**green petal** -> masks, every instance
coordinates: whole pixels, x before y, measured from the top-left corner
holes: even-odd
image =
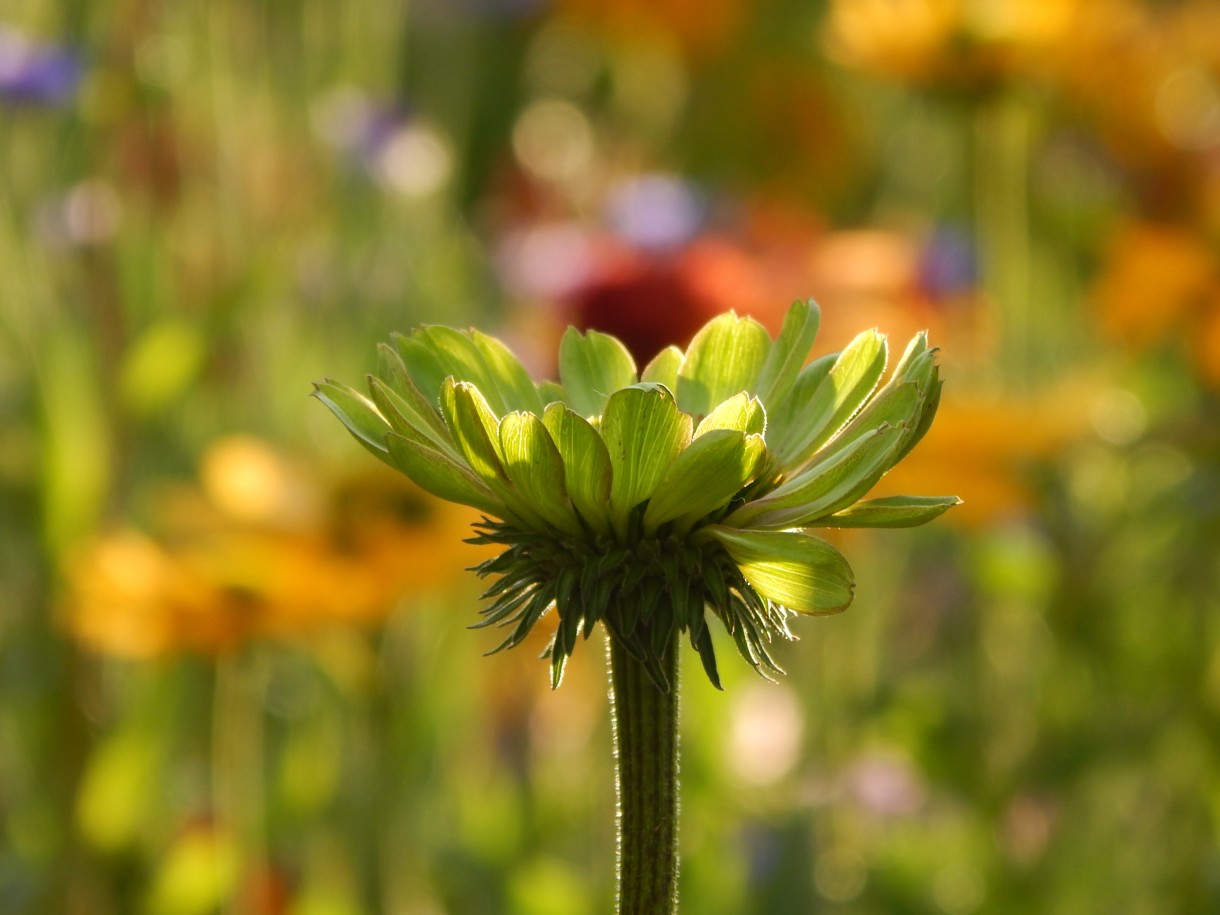
[[[850,437],[857,432],[878,427],[883,424],[902,425],[906,427],[904,447],[894,458],[895,463],[911,449],[929,428],[939,400],[940,386],[936,364],[936,350],[927,348],[924,334],[918,334],[911,342],[891,377],[840,433],[836,441]]]
[[[696,334],[687,350],[678,374],[676,393],[681,410],[695,416],[704,416],[718,404],[740,392],[754,389],[772,347],[770,336],[758,321],[729,312],[712,319]]]
[[[498,421],[480,390],[472,384],[449,377],[442,384],[440,394],[441,412],[462,455],[475,474],[486,482],[506,483],[507,479],[500,459],[499,448]]]
[[[644,516],[645,530],[652,531],[665,522],[676,520],[684,526],[694,523],[716,509],[724,507],[740,489],[753,480],[765,457],[766,449],[761,436],[744,434],[731,429],[717,429],[694,439],[676,458],[665,473],[649,503]]]
[[[469,335],[482,356],[485,366],[507,411],[523,411],[539,414],[544,406],[534,382],[516,356],[501,341],[473,329]]]
[[[587,417],[601,415],[610,394],[636,382],[636,369],[634,361],[624,345],[614,337],[594,331],[583,334],[570,326],[561,340],[559,355],[560,378],[569,403],[576,412]]]
[[[676,457],[691,442],[692,424],[691,417],[678,411],[673,395],[664,386],[640,384],[617,391],[609,398],[602,417],[601,434],[609,454],[612,470],[610,503],[613,523],[620,534],[625,533],[628,514],[635,506],[652,496],[657,486]]]
[[[568,496],[574,506],[591,526],[602,532],[609,531],[609,506],[612,470],[609,454],[600,436],[590,423],[563,403],[553,403],[544,411],[543,422],[557,447],[564,464],[563,478]]]
[[[926,332],[920,332],[911,341],[895,372],[895,376],[916,384],[924,397],[919,417],[908,432],[906,441],[896,460],[901,460],[923,437],[931,426],[939,405],[942,386],[936,361],[938,348],[927,346]]]
[[[808,614],[825,614],[839,612],[849,605],[853,596],[854,582],[852,572],[845,558],[832,546],[819,538],[797,531],[744,531],[721,526],[709,526],[705,530],[724,546],[750,585],[764,597],[795,611]]]
[[[423,442],[434,448],[457,458],[458,454],[454,443],[438,411],[427,409],[422,412],[415,409],[413,405],[378,378],[370,376],[369,381],[370,392],[378,409],[386,418],[395,432],[406,437]]]
[[[810,525],[822,517],[845,508],[868,491],[893,464],[895,455],[903,443],[903,427],[884,426],[860,436],[816,462],[763,498],[748,503],[729,517],[727,523],[737,526],[776,530]]]
[[[793,465],[803,463],[823,444],[831,439],[868,399],[884,371],[887,357],[886,338],[873,329],[859,334],[839,356],[825,377],[806,402],[794,404],[800,425],[800,432],[780,450],[780,458],[785,464]]]
[[[918,526],[933,520],[950,508],[961,503],[961,499],[954,496],[936,497],[894,496],[859,502],[841,511],[824,518],[822,524],[827,527],[852,528],[902,528]]]
[[[560,530],[573,535],[581,535],[581,530],[569,503],[564,482],[564,462],[541,418],[529,412],[512,412],[503,417],[499,425],[500,447],[505,472],[518,493],[544,518]]]
[[[544,408],[556,402],[566,402],[567,398],[564,389],[558,382],[551,380],[544,380],[536,383],[536,388],[539,400]]]
[[[778,401],[766,400],[768,421],[767,434],[768,446],[783,460],[787,454],[795,453],[805,439],[811,435],[808,406],[817,390],[823,384],[838,355],[833,353],[822,356],[803,367],[786,397]]]
[[[470,468],[503,503],[517,522],[527,527],[543,529],[547,523],[538,506],[512,484],[504,467],[504,456],[501,450],[498,419],[478,388],[467,382],[459,382],[450,377],[442,384],[440,402],[442,413],[460,453]]]
[[[926,389],[931,381],[932,370],[935,365],[936,348],[928,348],[926,331],[921,331],[912,337],[893,371],[893,376],[904,381],[914,381]]]
[[[877,392],[870,402],[855,416],[833,441],[814,456],[814,460],[820,460],[824,455],[841,447],[845,443],[866,432],[885,426],[903,426],[905,435],[915,429],[922,414],[925,398],[917,385],[911,382],[896,383],[890,382]]]
[[[452,376],[458,381],[470,382],[477,387],[495,414],[502,415],[511,409],[505,396],[505,389],[511,390],[512,386],[509,381],[500,378],[495,370],[486,361],[483,350],[471,335],[446,326],[431,325],[418,328],[411,337],[426,346],[438,359],[447,376]],[[517,368],[524,374],[518,363]]]
[[[381,372],[380,380],[407,404],[400,408],[412,425],[418,425],[417,419],[428,427],[430,438],[435,437],[442,441],[449,441],[448,431],[439,412],[435,394],[430,398],[423,393],[407,369],[398,351],[383,343],[378,345],[378,349]]]
[[[391,432],[386,437],[392,464],[422,488],[440,498],[474,507],[491,515],[503,518],[508,514],[502,501],[462,463],[446,454],[419,441]]]
[[[694,434],[696,439],[708,432],[719,429],[732,429],[747,434],[764,434],[766,427],[766,413],[760,400],[744,391],[717,405],[699,424]]]
[[[683,351],[676,346],[670,345],[658,353],[645,367],[641,374],[641,381],[658,383],[663,384],[672,391],[676,390],[678,374],[684,355]]]
[[[936,380],[933,384],[929,393],[925,398],[919,418],[914,428],[908,431],[903,447],[895,457],[895,463],[901,460],[913,449],[929,430],[936,414],[940,402],[943,382]]]
[[[811,299],[793,303],[786,315],[779,335],[776,339],[754,389],[764,403],[773,404],[780,402],[789,394],[806,360],[817,335],[820,324],[820,310],[815,301]]]
[[[410,336],[393,334],[391,340],[407,371],[417,387],[427,399],[434,400],[439,396],[440,387],[445,378],[454,373],[443,364],[439,354],[433,351],[422,339],[418,339],[418,332]]]
[[[328,379],[315,384],[314,396],[327,406],[361,444],[384,461],[389,451],[384,439],[391,427],[371,401],[346,385]]]

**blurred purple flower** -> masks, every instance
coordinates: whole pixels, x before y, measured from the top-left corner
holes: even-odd
[[[665,250],[677,248],[692,240],[704,226],[707,206],[701,194],[690,182],[668,175],[652,174],[639,176],[621,182],[610,191],[606,204],[606,217],[612,229],[623,238],[643,250]]]
[[[315,104],[313,112],[314,129],[323,141],[363,169],[374,172],[379,157],[397,132],[410,121],[411,114],[401,107],[376,101],[354,87],[342,87],[327,94]]]
[[[373,99],[355,87],[341,87],[320,98],[313,108],[312,117],[315,133],[330,147],[338,153],[341,161],[376,181],[408,197],[423,197],[443,187],[451,174],[454,165],[451,145],[438,129],[416,115],[407,107],[388,104]]]
[[[48,106],[61,105],[72,99],[78,89],[84,73],[83,63],[78,53],[65,47],[36,43],[12,29],[0,27],[0,102],[17,105]]]
[[[966,293],[975,287],[978,281],[978,264],[973,240],[969,232],[957,226],[946,225],[936,228],[928,239],[921,254],[918,272],[920,286],[933,300]]]

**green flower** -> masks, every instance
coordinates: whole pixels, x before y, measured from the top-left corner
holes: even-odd
[[[859,501],[928,431],[942,389],[933,350],[922,333],[913,338],[884,385],[888,343],[877,331],[862,332],[844,351],[805,363],[819,326],[820,311],[812,301],[793,304],[775,341],[758,322],[729,312],[701,328],[685,352],[669,346],[639,372],[626,348],[612,336],[569,328],[559,347],[559,381],[534,382],[503,343],[479,332],[427,325],[381,346],[381,372],[368,378],[370,398],[331,380],[316,384],[316,394],[367,449],[432,493],[486,513],[471,542],[503,546],[501,554],[475,568],[480,576],[493,577],[482,624],[509,627],[500,649],[518,644],[552,608],[559,621],[548,652],[555,686],[575,645],[601,622],[663,690],[669,687],[658,660],[674,633],[687,634],[713,684],[720,685],[707,617],[718,617],[747,661],[761,672],[782,672],[767,649],[775,638],[793,639],[787,623],[793,614],[826,614],[844,610],[853,598],[853,571],[839,551],[807,530],[814,527],[908,527],[928,522],[959,501],[956,497],[896,497]]]

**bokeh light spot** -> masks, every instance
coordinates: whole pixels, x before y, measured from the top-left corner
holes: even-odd
[[[539,178],[560,182],[576,178],[588,167],[592,160],[594,149],[593,129],[583,112],[572,103],[556,100],[544,100],[532,104],[523,111],[513,128],[512,143],[516,157],[522,166]]]

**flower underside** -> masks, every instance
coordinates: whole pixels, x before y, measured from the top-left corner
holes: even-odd
[[[428,325],[381,347],[382,372],[368,378],[370,398],[329,379],[316,385],[316,394],[369,451],[438,496],[478,508],[486,515],[471,542],[503,546],[503,553],[475,568],[482,577],[494,577],[481,624],[513,627],[500,648],[517,645],[552,608],[559,619],[548,653],[556,686],[578,640],[590,636],[598,621],[668,689],[657,659],[675,633],[687,633],[713,683],[720,685],[706,613],[718,616],[745,659],[760,672],[781,672],[766,647],[775,638],[793,639],[786,622],[792,615],[840,612],[851,602],[854,584],[848,563],[836,549],[807,530],[814,527],[907,527],[927,522],[958,501],[955,497],[861,498],[927,432],[941,393],[935,354],[922,333],[914,337],[883,385],[888,344],[875,330],[861,333],[844,351],[807,362],[820,317],[811,300],[793,304],[775,341],[755,320],[725,313],[704,326],[685,351],[669,346],[640,371],[618,339],[569,329],[559,347],[559,381],[534,382],[504,344],[481,333]]]

